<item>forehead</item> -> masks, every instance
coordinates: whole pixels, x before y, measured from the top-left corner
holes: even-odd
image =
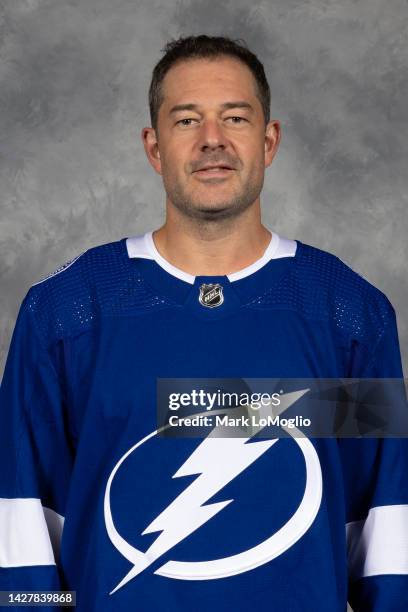
[[[163,102],[163,107],[169,107],[181,102],[201,104],[219,102],[221,103],[232,95],[239,99],[256,99],[256,81],[250,69],[242,61],[230,57],[223,56],[209,59],[205,58],[182,60],[173,65],[165,76],[162,84]]]

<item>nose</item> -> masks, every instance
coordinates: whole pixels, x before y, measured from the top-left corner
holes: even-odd
[[[219,124],[217,120],[210,120],[206,119],[208,120],[203,121],[200,128],[199,139],[199,146],[201,151],[215,150],[219,148],[225,149],[227,145],[227,140],[221,125]]]

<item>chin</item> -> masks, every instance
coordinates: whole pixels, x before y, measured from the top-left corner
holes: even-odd
[[[220,206],[216,207],[212,207],[197,207],[194,211],[193,216],[202,220],[216,220],[225,219],[237,216],[237,210],[232,206]]]

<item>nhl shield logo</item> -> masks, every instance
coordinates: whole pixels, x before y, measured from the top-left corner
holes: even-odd
[[[199,302],[204,306],[211,308],[219,306],[223,303],[224,299],[223,292],[223,287],[218,283],[216,284],[202,284],[200,287]]]

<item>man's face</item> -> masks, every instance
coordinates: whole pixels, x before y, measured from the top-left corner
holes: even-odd
[[[162,176],[168,200],[184,214],[197,219],[216,219],[237,216],[253,204],[260,194],[263,184],[265,167],[270,164],[279,142],[279,122],[269,122],[266,131],[261,103],[256,95],[256,81],[247,66],[234,58],[223,56],[212,60],[202,59],[182,61],[171,68],[162,83],[164,99],[159,111],[157,136],[152,129],[144,129],[145,148],[151,163]],[[207,165],[217,166],[217,169],[202,169]]]

